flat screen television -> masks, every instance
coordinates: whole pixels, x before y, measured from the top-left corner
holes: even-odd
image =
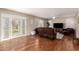
[[[54,28],[63,28],[63,23],[54,23],[53,26],[54,24]]]

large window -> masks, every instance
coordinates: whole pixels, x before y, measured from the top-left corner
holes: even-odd
[[[18,16],[15,16],[14,18],[13,16],[12,23],[12,36],[16,36],[20,35],[20,24],[21,26],[20,19],[19,20]]]
[[[22,34],[26,34],[26,20],[24,19],[22,19]]]
[[[7,38],[10,38],[11,33],[11,29],[10,20],[11,20],[10,15],[6,14],[2,14],[1,17],[1,39],[5,39],[4,40]]]
[[[3,40],[9,39],[15,37],[22,36],[20,35],[25,35],[26,33],[26,28],[27,30],[26,25],[26,17],[14,15],[6,14],[1,14],[0,27],[1,25],[0,33],[1,31],[0,36],[2,41]]]
[[[41,19],[37,19],[36,23],[37,21],[37,27],[44,27],[44,20]]]

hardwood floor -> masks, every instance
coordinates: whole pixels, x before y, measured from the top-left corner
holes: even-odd
[[[50,39],[37,36],[26,36],[28,37],[25,36],[23,37],[21,37],[9,40],[1,42],[0,43],[0,51],[75,51],[79,50],[79,45],[78,45],[76,40],[73,40],[73,38],[69,36],[66,36],[62,39],[56,39],[52,40]]]

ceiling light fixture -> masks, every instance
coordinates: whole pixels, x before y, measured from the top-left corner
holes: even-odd
[[[52,17],[54,19],[57,17],[54,17],[56,16]]]

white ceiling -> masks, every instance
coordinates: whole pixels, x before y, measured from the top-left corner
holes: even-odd
[[[69,16],[72,15],[72,16],[76,14],[79,9],[75,8],[8,8],[8,9],[21,12],[24,13],[25,13],[37,16],[46,18],[50,18],[54,16],[57,17]]]

